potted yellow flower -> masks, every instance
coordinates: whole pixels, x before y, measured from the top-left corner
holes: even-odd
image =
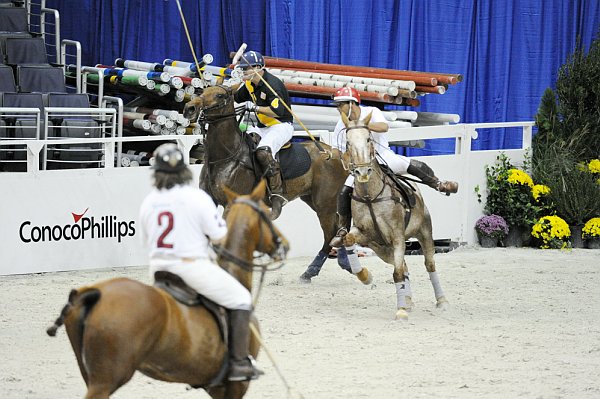
[[[566,221],[558,216],[544,216],[537,221],[532,228],[532,236],[536,238],[540,243],[540,248],[545,249],[551,248],[554,249],[561,249],[570,248],[570,238],[571,234],[569,226]]]
[[[503,240],[503,245],[521,247],[530,237],[530,227],[535,223],[541,210],[545,206],[543,201],[539,201],[549,193],[549,189],[545,186],[535,186],[530,176],[524,171],[514,166],[503,152],[497,158],[495,164],[486,166],[487,195],[485,209],[486,213],[502,216],[508,224],[509,230],[508,234]],[[475,188],[476,194],[481,198],[478,187]]]
[[[582,237],[586,242],[587,248],[594,249],[600,249],[600,217],[596,217],[587,221],[584,226],[582,230]]]

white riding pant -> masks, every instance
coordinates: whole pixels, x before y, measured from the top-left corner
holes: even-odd
[[[410,160],[406,157],[395,153],[390,149],[380,149],[377,153],[377,160],[379,164],[383,164],[388,166],[395,174],[406,174],[408,168],[410,164]],[[351,173],[347,178],[344,184],[349,187],[354,187],[354,177]]]
[[[249,126],[246,133],[257,133],[261,138],[261,139],[257,147],[261,147],[266,146],[270,148],[273,156],[280,150],[283,145],[290,141],[293,135],[294,129],[292,123],[281,123],[262,128],[254,126]]]
[[[237,310],[252,310],[252,298],[250,292],[233,276],[207,258],[198,258],[197,260],[189,262],[184,262],[180,260],[166,259],[150,259],[150,276],[153,280],[155,271],[165,271],[178,275],[189,286],[202,295],[216,303],[228,309]]]

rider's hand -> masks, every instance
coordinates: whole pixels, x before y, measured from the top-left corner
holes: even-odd
[[[258,110],[258,105],[256,104],[252,101],[246,101],[244,105],[245,105],[246,110],[250,111],[251,112],[257,112]]]

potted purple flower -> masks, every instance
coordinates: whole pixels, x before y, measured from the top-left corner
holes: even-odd
[[[497,246],[499,241],[506,237],[509,231],[508,226],[504,218],[500,216],[492,214],[493,215],[485,215],[478,219],[475,225],[475,229],[477,233],[480,245],[485,248],[492,248]]]

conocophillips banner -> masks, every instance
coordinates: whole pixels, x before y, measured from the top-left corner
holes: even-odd
[[[10,187],[0,199],[0,246],[0,275],[52,271],[143,265],[147,264],[147,254],[140,237],[140,231],[137,218],[140,204],[151,188],[151,171],[147,168],[117,168],[119,169],[89,170],[42,171],[38,173],[0,173],[0,183],[4,187]]]

